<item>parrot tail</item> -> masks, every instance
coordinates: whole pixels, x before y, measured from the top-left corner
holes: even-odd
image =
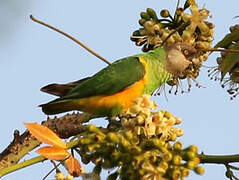
[[[45,92],[49,94],[55,95],[61,97],[63,97],[67,95],[69,91],[77,86],[83,82],[91,78],[89,77],[85,77],[87,78],[84,78],[80,80],[72,82],[65,84],[55,84],[57,83],[50,84],[41,88],[41,91]]]
[[[66,99],[62,100],[60,97],[59,99],[57,99],[48,103],[39,105],[39,107],[41,107],[43,112],[48,115],[52,115],[61,113],[74,110],[77,110],[73,108],[76,107],[77,107],[75,103],[72,99]]]

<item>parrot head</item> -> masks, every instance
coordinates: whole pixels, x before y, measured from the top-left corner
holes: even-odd
[[[167,60],[166,67],[167,71],[171,73],[176,77],[178,76],[186,70],[189,66],[198,62],[197,53],[197,51],[193,46],[186,43],[174,43],[176,44],[171,44],[165,47],[165,48],[167,52]]]

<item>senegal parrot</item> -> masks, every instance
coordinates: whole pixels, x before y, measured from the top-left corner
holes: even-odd
[[[60,97],[56,99],[40,106],[45,114],[50,115],[56,114],[73,110],[78,110],[101,116],[113,117],[119,115],[121,112],[126,110],[133,105],[133,100],[145,94],[152,95],[154,91],[162,85],[181,73],[192,63],[194,58],[196,58],[196,49],[190,45],[185,43],[177,43],[164,46],[160,46],[149,52],[135,55],[118,60],[103,69],[91,77],[86,78],[73,82],[65,84],[51,84],[46,86],[41,89],[44,92],[58,96]]]

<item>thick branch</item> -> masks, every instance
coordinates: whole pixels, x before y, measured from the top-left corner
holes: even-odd
[[[23,157],[35,148],[40,144],[35,138],[30,135],[28,131],[25,131],[22,135],[18,135],[18,133],[15,133],[13,141],[10,144],[0,155],[0,169],[8,167],[18,163],[21,158]],[[97,117],[87,113],[78,114],[80,113],[77,114],[68,114],[64,116],[59,118],[55,117],[51,119],[52,118],[48,118],[46,121],[42,122],[42,124],[48,127],[58,134],[61,138],[68,138],[68,137],[76,135],[82,132],[83,130],[82,123],[87,122],[91,119],[92,119]]]
[[[202,163],[207,163],[222,164],[226,164],[230,163],[239,162],[239,154],[229,155],[210,155],[200,154],[199,156],[201,164]]]

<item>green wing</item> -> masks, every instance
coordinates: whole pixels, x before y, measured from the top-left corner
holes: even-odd
[[[99,95],[108,95],[116,93],[133,84],[144,77],[145,73],[145,69],[143,64],[139,61],[138,57],[134,56],[130,57],[128,57],[117,61],[108,66],[100,71],[90,78],[86,80],[80,84],[69,91],[67,95],[62,98],[64,99],[75,98],[79,98],[92,96]]]

